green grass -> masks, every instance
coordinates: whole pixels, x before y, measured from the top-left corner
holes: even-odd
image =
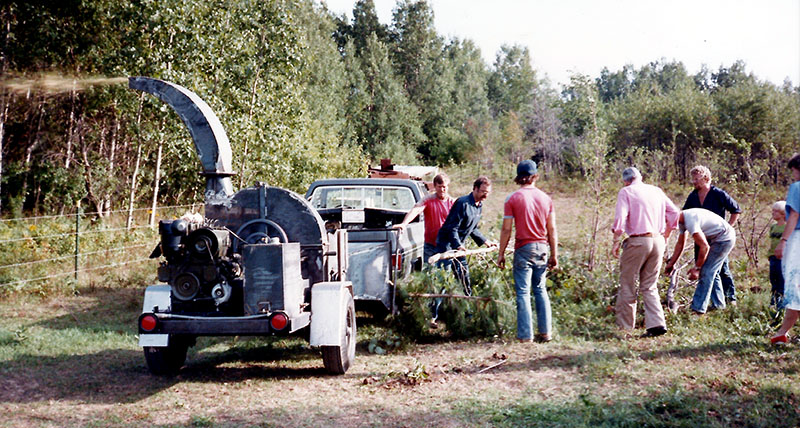
[[[0,364],[5,390],[0,395],[0,408],[25,401],[34,405],[13,408],[18,421],[32,422],[44,412],[42,405],[55,400],[64,404],[54,411],[60,424],[71,426],[177,426],[184,427],[275,426],[299,413],[308,417],[297,426],[325,426],[337,424],[337,417],[350,418],[356,426],[420,426],[427,420],[470,426],[636,426],[794,426],[800,423],[797,380],[800,358],[795,345],[779,350],[765,344],[766,295],[744,291],[735,310],[713,312],[700,320],[683,313],[668,318],[670,334],[657,339],[620,339],[609,331],[610,315],[592,316],[601,307],[588,301],[555,303],[564,307],[554,317],[560,325],[558,341],[521,350],[510,346],[504,337],[472,338],[462,342],[443,334],[416,344],[392,323],[360,317],[358,357],[362,375],[379,379],[377,386],[366,385],[357,379],[329,377],[322,372],[319,354],[302,339],[201,338],[190,353],[189,364],[178,378],[156,378],[147,374],[134,332],[140,289],[100,289],[67,298],[45,301],[30,300],[0,304]],[[348,384],[344,408],[330,397],[322,403],[271,401],[270,390],[336,397],[336,390]],[[474,367],[483,367],[492,349],[510,353],[509,362],[489,372],[491,378],[476,377]],[[388,404],[414,398],[414,389],[432,397],[405,410]],[[148,410],[161,407],[179,416],[169,423],[153,419]],[[269,404],[272,414],[250,414],[259,404],[241,404],[253,400]],[[228,396],[235,398],[220,410],[203,410]],[[369,346],[375,340],[386,348],[385,354],[370,353]],[[564,313],[583,310],[583,318],[561,319]],[[503,388],[494,389],[491,382],[500,382]],[[385,345],[399,338],[401,345]],[[78,416],[88,411],[88,420]],[[602,333],[590,332],[593,325]]]
[[[737,426],[762,427],[795,426],[800,422],[796,409],[798,401],[795,391],[785,386],[757,385],[758,392],[744,396],[723,381],[717,381],[688,390],[684,388],[672,386],[665,389],[646,389],[634,395],[615,394],[610,396],[600,391],[587,390],[569,402],[538,401],[522,398],[518,403],[505,407],[488,406],[480,402],[466,403],[459,408],[467,418],[486,421],[493,426],[506,427],[689,427],[707,426],[712,427]]]
[[[757,271],[739,255],[734,264],[739,306],[696,318],[683,311],[667,317],[668,335],[653,339],[625,338],[615,329],[613,307],[617,284],[616,262],[600,249],[594,271],[584,265],[586,228],[577,215],[558,213],[562,242],[560,270],[547,276],[557,340],[544,345],[522,345],[515,342],[515,311],[511,270],[499,271],[487,259],[472,262],[476,295],[495,298],[489,303],[453,299],[445,301],[443,328],[429,330],[430,299],[405,297],[402,315],[385,320],[359,313],[357,365],[343,377],[325,375],[319,352],[301,338],[199,338],[181,374],[174,378],[150,377],[137,341],[135,322],[140,311],[144,286],[153,281],[154,269],[143,266],[114,270],[82,279],[0,293],[0,410],[7,417],[0,426],[155,426],[196,427],[273,426],[634,426],[746,426],[751,427],[796,426],[800,423],[800,354],[797,343],[781,349],[767,345],[773,331],[765,264]],[[461,291],[451,277],[435,271],[416,276],[402,288],[403,292]],[[9,261],[21,261],[31,248],[22,246],[3,256]],[[685,286],[676,297],[685,305],[694,289]],[[43,246],[39,251],[58,255],[70,249]],[[504,355],[508,361],[479,375],[478,371],[499,362]],[[136,242],[154,242],[144,231]],[[93,249],[102,247],[101,241],[86,241]],[[667,289],[664,277],[658,289]]]

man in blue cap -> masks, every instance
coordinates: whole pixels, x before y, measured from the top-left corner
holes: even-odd
[[[517,336],[520,341],[529,342],[533,340],[530,294],[532,290],[534,294],[538,333],[534,336],[537,342],[549,342],[552,338],[552,320],[550,302],[546,287],[546,268],[557,268],[558,244],[555,212],[551,198],[535,186],[539,177],[536,163],[530,159],[518,163],[515,182],[521,187],[506,199],[504,206],[504,214],[497,262],[501,269],[505,267],[505,250],[510,240],[512,229],[516,227],[513,272],[516,293],[517,315]]]

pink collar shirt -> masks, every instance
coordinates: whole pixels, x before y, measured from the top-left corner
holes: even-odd
[[[680,211],[659,187],[643,183],[638,177],[629,185],[623,187],[618,193],[614,222],[612,228],[613,233],[625,232],[629,235],[639,235],[647,233],[662,234],[667,230],[676,229]]]

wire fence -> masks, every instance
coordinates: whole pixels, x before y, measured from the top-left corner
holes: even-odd
[[[0,219],[0,294],[32,292],[75,287],[113,278],[118,280],[135,272],[152,272],[154,277],[157,260],[148,258],[158,241],[157,223],[161,219],[171,219],[179,217],[187,212],[195,213],[202,210],[203,204],[189,204],[157,207],[151,224],[151,208],[97,212],[82,212],[78,209],[75,213]],[[149,262],[154,266],[143,267]]]

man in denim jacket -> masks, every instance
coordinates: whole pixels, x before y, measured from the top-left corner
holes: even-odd
[[[525,160],[518,164],[515,182],[521,187],[506,199],[504,206],[504,214],[497,262],[501,269],[505,267],[505,250],[510,240],[512,229],[516,226],[513,272],[516,293],[517,313],[517,336],[520,341],[528,342],[533,339],[530,297],[532,290],[534,295],[538,332],[534,338],[539,342],[546,342],[552,340],[552,320],[550,302],[546,287],[546,269],[558,267],[556,217],[551,198],[534,185],[539,177],[536,163],[531,160]]]
[[[478,228],[482,213],[483,203],[491,192],[492,188],[491,180],[487,177],[481,175],[473,184],[473,192],[458,198],[452,206],[437,235],[436,242],[436,254],[454,250],[466,250],[466,237],[471,237],[478,246],[497,247],[496,243],[487,240]],[[471,283],[469,275],[469,269],[466,257],[461,256],[452,260],[445,260],[439,265],[444,268],[452,268],[456,278],[463,284],[466,292],[471,295]]]

